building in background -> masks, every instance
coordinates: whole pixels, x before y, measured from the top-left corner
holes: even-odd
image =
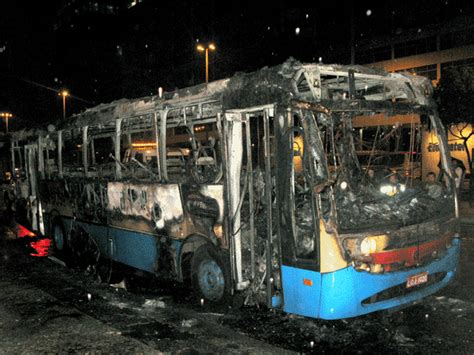
[[[436,87],[446,68],[461,66],[474,66],[474,15],[454,18],[443,23],[405,30],[399,29],[395,31],[393,35],[374,38],[358,44],[356,48],[356,59],[359,63],[391,72],[403,72],[407,71],[415,75],[427,76]],[[466,148],[461,137],[467,137],[472,131],[472,124],[459,124],[451,126],[447,129],[449,146],[452,157],[462,161],[466,169],[466,173],[470,174],[470,168],[466,152]],[[438,143],[432,132],[424,131],[422,137],[422,174],[424,178],[429,171],[439,173],[438,162],[434,157],[438,156]],[[470,152],[474,152],[474,136],[465,142]]]
[[[358,44],[356,48],[356,63],[364,64],[391,72],[408,71],[414,74],[429,77],[435,86],[440,79],[445,68],[452,66],[474,66],[474,15],[462,17],[458,17],[441,24],[436,24],[407,30],[397,29],[393,35],[375,38]]]

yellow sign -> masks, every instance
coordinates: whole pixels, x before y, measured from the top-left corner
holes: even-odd
[[[422,173],[424,178],[428,172],[439,173],[438,165],[440,161],[439,143],[437,135],[432,131],[424,130],[422,138]],[[470,169],[462,137],[468,137],[472,130],[472,126],[469,124],[459,124],[451,126],[447,131],[448,141],[448,146],[452,157],[462,161],[466,169],[466,173],[470,173]],[[467,143],[467,147],[472,154],[474,147],[474,137],[470,137]]]

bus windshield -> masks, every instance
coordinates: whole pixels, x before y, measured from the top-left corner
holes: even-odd
[[[421,166],[421,148],[423,131],[432,131],[432,135],[437,139],[437,135],[432,125],[422,125],[417,115],[410,123],[404,123],[403,120],[372,117],[371,125],[361,125],[370,121],[363,118],[354,118],[352,127],[343,119],[340,124],[334,126],[334,138],[335,154],[329,154],[329,164],[336,182],[334,190],[338,224],[341,231],[354,231],[380,229],[388,227],[398,227],[416,224],[432,219],[454,214],[453,189],[448,178],[448,168],[443,166],[442,152],[438,150],[431,158],[436,160],[437,171],[428,171]]]

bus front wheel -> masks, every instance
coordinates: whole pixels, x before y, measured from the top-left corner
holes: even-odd
[[[227,264],[212,245],[204,244],[197,249],[193,256],[191,263],[191,275],[193,288],[199,297],[216,304],[228,303],[231,289],[231,284],[228,263]]]

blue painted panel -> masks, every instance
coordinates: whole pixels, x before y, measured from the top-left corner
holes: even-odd
[[[319,308],[321,285],[321,274],[317,272],[283,265],[281,271],[283,291],[284,311],[305,316],[319,318]],[[304,284],[304,279],[311,280],[312,285],[310,286]]]
[[[105,256],[110,257],[111,249],[110,243],[108,241],[108,232],[109,228],[103,225],[90,224],[83,222],[78,222],[81,227],[94,239],[97,244],[101,254]]]
[[[114,241],[114,260],[133,267],[153,273],[156,268],[155,266],[158,259],[158,252],[157,237],[151,235],[129,231],[114,228],[110,228],[109,232]]]
[[[358,272],[353,267],[322,275],[322,286],[320,317],[326,319],[336,319],[353,317],[380,310],[393,308],[414,302],[436,292],[447,285],[451,280],[456,270],[460,251],[460,239],[455,239],[452,246],[442,258],[422,267],[383,274],[372,274],[365,272]],[[413,291],[405,295],[379,302],[363,305],[362,301],[391,287],[406,283],[407,277],[426,271],[430,274],[441,272],[447,272],[446,277],[439,282],[417,291]]]
[[[81,226],[96,242],[102,255],[113,259],[113,260],[138,269],[154,273],[156,268],[155,267],[159,254],[159,245],[157,241],[157,237],[152,235],[99,225],[82,222],[78,222]]]
[[[97,244],[102,255],[129,266],[152,273],[156,272],[156,265],[158,261],[160,248],[159,237],[153,235],[100,225],[87,223],[86,222],[76,221],[94,240]],[[183,241],[172,239],[167,239],[171,246],[175,251],[176,258],[180,255]],[[69,231],[73,222],[72,218],[63,218],[64,226]]]
[[[352,266],[335,272],[322,274],[315,272],[286,266],[282,266],[282,275],[284,298],[284,311],[301,315],[326,319],[337,319],[353,317],[380,310],[392,308],[408,304],[432,294],[444,287],[450,282],[456,272],[459,256],[461,243],[459,239],[455,239],[452,246],[442,258],[422,267],[401,271],[382,274],[372,274],[365,272],[358,272]],[[405,295],[371,304],[363,305],[362,301],[388,288],[405,283],[408,277],[426,271],[430,274],[438,272],[447,272],[446,277],[439,282],[417,291],[413,291]],[[318,288],[304,286],[302,278],[314,278],[313,286],[319,279]]]

